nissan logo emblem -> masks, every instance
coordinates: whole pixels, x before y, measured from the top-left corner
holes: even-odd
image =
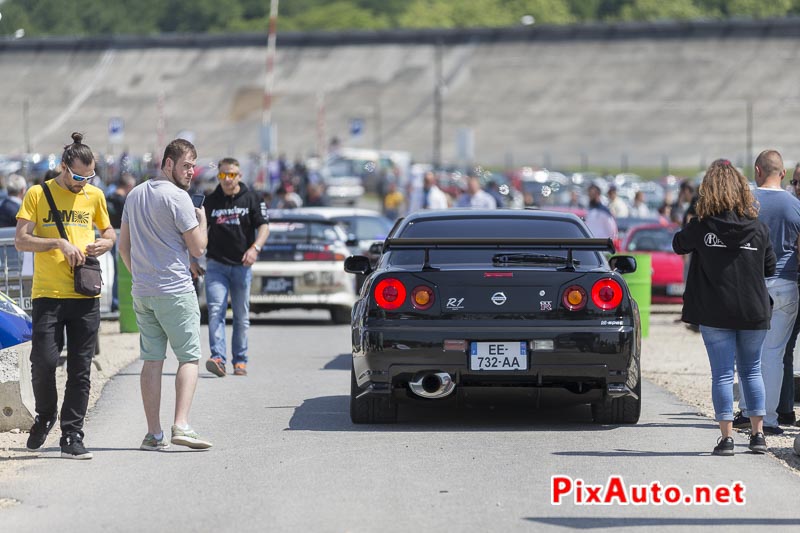
[[[498,306],[502,305],[506,302],[507,298],[505,294],[502,292],[496,292],[498,293],[494,293],[491,297],[491,300],[494,304]]]

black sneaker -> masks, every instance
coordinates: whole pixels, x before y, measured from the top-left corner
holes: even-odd
[[[33,424],[30,430],[30,434],[26,445],[27,449],[33,451],[39,449],[44,443],[50,431],[54,425],[57,419],[56,414],[50,419],[43,420],[41,416],[37,415]]]
[[[93,458],[92,452],[87,451],[83,444],[82,439],[79,435],[71,434],[62,437],[60,442],[61,448],[61,457],[63,458],[84,460]]]
[[[716,445],[712,452],[712,455],[723,456],[734,456],[734,442],[732,437],[719,437],[717,447]]]
[[[762,454],[767,453],[767,449],[765,437],[763,433],[759,432],[758,433],[751,435],[749,442],[749,449],[754,452],[758,454]]]
[[[765,426],[767,425],[763,426],[763,430],[764,434],[775,435],[780,435],[784,433],[784,430],[778,426]]]
[[[796,421],[796,416],[793,411],[790,413],[778,413],[778,425],[789,426],[794,425]]]
[[[747,428],[751,428],[751,423],[749,417],[744,416],[741,411],[738,411],[735,416],[733,422],[733,427],[738,429]]]

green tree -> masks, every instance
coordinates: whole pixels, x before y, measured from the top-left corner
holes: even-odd
[[[727,15],[732,17],[739,16],[745,16],[759,19],[785,16],[793,6],[793,0],[771,0],[767,1],[759,0],[729,0],[727,3]]]
[[[0,5],[0,13],[2,13],[2,19],[0,19],[0,38],[14,34],[19,29],[25,30],[26,34],[36,35],[37,29],[32,23],[25,8],[21,6],[19,1],[8,1]]]
[[[672,19],[693,19],[700,18],[702,14],[701,10],[690,0],[673,0],[669,2],[661,0],[635,0],[632,4],[627,5],[623,7],[620,13],[620,18],[624,20],[634,20],[638,21]]]
[[[581,21],[591,21],[596,20],[601,2],[601,0],[567,0],[567,5],[574,18]]]
[[[18,1],[14,3],[23,5],[27,10],[29,20],[31,24],[30,31],[26,28],[26,35],[73,35],[78,36],[87,34],[84,29],[80,15],[81,8],[76,2],[65,3],[58,0],[29,0],[24,2]]]
[[[573,22],[577,19],[573,13],[567,0],[505,0],[503,3],[509,10],[513,10],[512,18],[514,19],[510,24],[519,24],[519,19],[524,15],[530,15],[534,16],[536,23],[549,24],[565,24]]]
[[[436,0],[412,0],[404,12],[398,18],[399,25],[402,27],[433,28],[450,28],[455,26],[452,14],[452,6]]]
[[[160,30],[167,32],[221,32],[227,30],[228,25],[241,18],[242,14],[242,7],[238,0],[193,0],[189,2],[182,0],[166,0],[159,22]]]
[[[374,14],[368,10],[360,8],[351,2],[340,0],[310,11],[303,15],[299,15],[289,18],[285,22],[289,29],[308,30],[320,29],[329,30],[358,29],[384,29],[390,27],[388,19],[384,16]]]

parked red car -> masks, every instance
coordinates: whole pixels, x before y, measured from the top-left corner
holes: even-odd
[[[652,279],[652,303],[681,304],[684,290],[684,263],[683,256],[677,255],[672,248],[673,235],[680,229],[680,225],[647,224],[631,227],[622,244],[621,251],[632,253],[649,253],[651,257]]]

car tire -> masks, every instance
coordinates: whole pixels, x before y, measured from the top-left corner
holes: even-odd
[[[340,306],[330,308],[331,320],[336,324],[351,324],[351,308]]]
[[[354,370],[351,366],[350,416],[352,423],[357,424],[394,423],[397,419],[397,405],[388,398],[358,398],[358,395],[362,392],[359,388],[355,376]]]
[[[632,391],[638,396],[635,398],[628,396],[606,400],[600,403],[592,404],[591,409],[593,421],[600,424],[636,424],[640,418],[641,406],[641,377],[639,374],[636,386]]]

